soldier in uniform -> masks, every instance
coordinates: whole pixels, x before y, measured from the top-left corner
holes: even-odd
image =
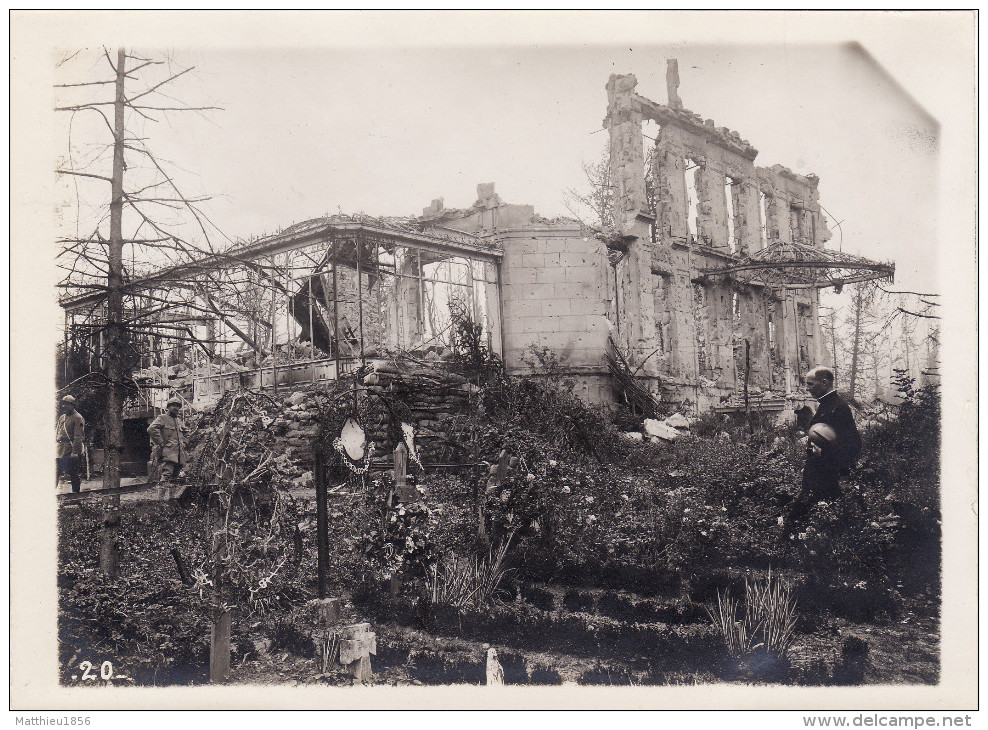
[[[72,491],[77,493],[81,491],[81,482],[79,474],[79,463],[83,453],[83,446],[85,431],[85,420],[75,407],[76,401],[73,396],[67,395],[62,398],[60,405],[62,412],[58,418],[56,430],[56,477],[66,473],[70,480]]]
[[[179,415],[181,407],[181,401],[176,397],[171,397],[167,403],[167,412],[156,417],[147,429],[152,445],[152,463],[158,466],[161,481],[176,481],[186,456],[183,430],[184,425]]]

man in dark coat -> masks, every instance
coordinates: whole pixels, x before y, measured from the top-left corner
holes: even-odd
[[[786,509],[785,524],[802,520],[814,504],[820,501],[837,499],[841,495],[839,479],[850,471],[861,450],[861,440],[850,408],[843,398],[834,390],[834,372],[827,367],[819,366],[806,373],[805,382],[808,393],[818,400],[819,405],[809,424],[805,465],[803,470],[801,491]]]
[[[152,465],[159,470],[158,477],[160,481],[169,482],[176,480],[186,459],[183,429],[185,425],[179,415],[182,403],[176,396],[167,401],[167,412],[156,417],[147,429],[152,445]],[[155,481],[154,476],[149,474],[149,481]]]

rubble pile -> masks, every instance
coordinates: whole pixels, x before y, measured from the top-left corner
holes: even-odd
[[[685,434],[692,424],[692,420],[678,412],[660,421],[656,419],[646,418],[643,423],[643,431],[625,432],[624,436],[630,440],[641,441],[646,439],[652,443],[671,442]]]

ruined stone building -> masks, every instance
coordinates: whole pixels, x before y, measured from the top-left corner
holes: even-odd
[[[788,281],[789,286],[771,286],[773,282],[732,276],[731,268],[742,259],[770,249],[795,244],[822,249],[830,237],[818,200],[818,178],[796,174],[780,165],[756,167],[757,150],[740,135],[684,108],[678,97],[675,64],[670,64],[669,105],[661,105],[636,94],[635,76],[612,76],[607,84],[608,113],[604,123],[610,134],[611,181],[614,187],[614,229],[607,244],[617,255],[615,271],[621,342],[642,364],[644,375],[672,387],[701,409],[723,403],[737,394],[745,376],[751,391],[800,396],[799,377],[812,366],[828,362],[818,322],[818,288]],[[646,153],[642,146],[642,124],[650,119],[659,125],[655,145]]]
[[[601,233],[570,219],[545,220],[531,206],[504,203],[491,184],[478,185],[476,202],[467,209],[447,209],[439,198],[416,217],[335,216],[311,220],[195,262],[168,268],[132,282],[134,315],[165,316],[161,301],[172,301],[167,321],[187,334],[179,341],[150,334],[135,344],[137,379],[148,387],[128,405],[135,419],[152,413],[177,391],[196,409],[214,402],[226,391],[242,388],[269,388],[335,379],[363,361],[401,351],[425,359],[440,360],[452,343],[456,318],[465,314],[482,326],[487,345],[502,357],[508,373],[532,373],[533,349],[553,352],[583,398],[612,404],[617,397],[605,360],[610,338],[654,394],[691,412],[737,407],[743,390],[756,405],[778,411],[804,397],[799,378],[812,365],[828,362],[818,323],[819,286],[840,286],[881,265],[825,251],[829,233],[818,202],[818,179],[777,166],[756,167],[757,150],[738,134],[684,109],[678,97],[675,65],[671,62],[667,106],[637,95],[634,75],[612,76],[606,86],[612,211]],[[98,291],[65,298],[67,340],[86,343],[94,365],[100,356],[99,322],[104,304]],[[657,140],[646,148],[642,127],[648,120],[658,123]]]

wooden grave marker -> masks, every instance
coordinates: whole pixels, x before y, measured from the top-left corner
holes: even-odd
[[[373,676],[370,659],[370,654],[376,654],[376,634],[370,631],[370,624],[365,622],[343,628],[340,643],[340,662],[353,677],[361,682],[366,682],[371,680]]]

